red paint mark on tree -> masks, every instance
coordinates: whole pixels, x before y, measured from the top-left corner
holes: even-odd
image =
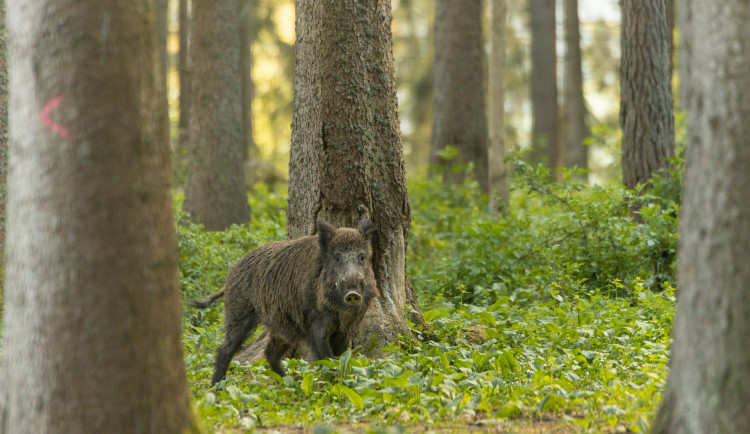
[[[53,131],[61,136],[67,140],[72,140],[72,135],[68,129],[50,119],[49,116],[50,112],[60,105],[64,100],[63,96],[60,95],[53,98],[47,103],[43,109],[40,114],[40,119],[43,124]]]

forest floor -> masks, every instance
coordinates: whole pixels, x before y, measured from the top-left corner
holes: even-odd
[[[406,432],[411,433],[433,433],[437,434],[458,433],[511,433],[526,434],[549,433],[554,434],[573,433],[577,430],[568,423],[559,419],[532,421],[528,420],[502,421],[491,419],[484,419],[464,424],[426,425],[415,425],[403,427],[396,427],[380,430],[373,430],[370,426],[356,425],[341,425],[310,427],[256,427],[254,431],[272,434],[307,434],[338,433],[342,434],[372,432],[393,434]]]

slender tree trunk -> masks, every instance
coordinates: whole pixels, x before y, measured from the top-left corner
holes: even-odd
[[[563,166],[568,167],[577,167],[581,169],[587,169],[587,148],[583,142],[589,135],[586,119],[587,112],[583,90],[583,81],[578,12],[578,0],[564,0],[565,20],[565,36],[566,50],[564,92],[564,118],[565,139]],[[587,178],[584,173],[583,178]]]
[[[681,68],[689,68],[689,98],[682,101],[686,104],[688,141],[683,204],[681,208],[677,308],[674,326],[669,376],[662,404],[653,427],[654,433],[750,433],[750,348],[747,340],[750,335],[750,262],[750,197],[746,187],[750,182],[750,147],[746,144],[750,131],[750,52],[738,48],[750,46],[750,3],[738,0],[696,0],[682,3],[679,8],[681,47],[690,46],[692,50],[687,66],[681,56]]]
[[[323,218],[337,225],[355,227],[360,218],[369,217],[378,229],[374,241],[374,270],[381,296],[369,313],[358,339],[368,349],[378,348],[408,330],[402,318],[405,306],[410,304],[417,313],[416,323],[421,318],[405,267],[407,234],[410,224],[410,210],[405,181],[404,164],[398,119],[390,27],[391,21],[391,1],[363,4],[350,0],[312,2],[297,0],[297,28],[295,92],[287,218],[290,239],[313,233],[316,219]]]
[[[5,0],[0,0],[0,265],[4,256],[5,239],[7,188],[8,133],[8,61],[7,38],[5,4]],[[0,307],[3,303],[4,285],[4,267],[0,266]]]
[[[252,110],[254,94],[254,86],[252,77],[253,55],[252,46],[257,32],[255,28],[256,22],[256,12],[257,4],[256,0],[242,0],[241,7],[241,22],[240,26],[241,52],[242,96],[242,107],[243,133],[245,142],[245,146],[249,151],[250,158],[257,158],[258,154],[253,135],[253,121]]]
[[[622,0],[621,59],[620,75],[621,85],[620,125],[622,130],[622,158],[623,182],[627,188],[632,189],[639,184],[646,184],[655,172],[669,165],[668,159],[674,155],[674,120],[670,68],[669,40],[666,4],[666,0],[656,0],[648,2],[633,0]]]
[[[7,287],[0,386],[0,430],[9,433],[180,432],[194,430],[181,346],[181,316],[173,216],[169,183],[167,126],[158,114],[164,93],[155,30],[154,2],[59,0],[8,1],[11,67],[10,136],[11,143],[8,189]]]
[[[530,0],[531,34],[531,58],[532,62],[531,73],[532,131],[532,161],[536,163],[546,163],[552,172],[552,177],[555,178],[555,170],[559,165],[560,156],[559,135],[559,117],[556,56],[556,21],[555,0]]]
[[[489,138],[488,167],[490,191],[490,210],[507,210],[509,202],[509,194],[507,180],[507,171],[505,163],[504,114],[505,38],[506,0],[494,0],[487,2],[490,9],[490,45],[488,86]]]
[[[456,1],[452,0],[435,0],[435,43],[433,107],[433,116],[430,163],[445,167],[446,180],[450,182],[462,182],[465,173],[455,167],[474,164],[474,173],[482,191],[489,192],[487,149],[488,136],[484,98],[482,57],[483,53],[481,23],[481,0]],[[459,153],[450,160],[440,156],[447,146],[454,146]]]
[[[189,142],[189,122],[190,100],[190,83],[189,50],[190,18],[189,10],[190,0],[179,0],[179,8],[178,12],[179,16],[179,81],[180,85],[179,102],[179,146],[184,148]]]
[[[160,84],[162,88],[167,89],[168,54],[167,50],[168,26],[169,19],[168,0],[155,0],[155,11],[157,38],[157,44],[161,69]],[[165,91],[162,96],[162,107],[161,112],[165,119],[167,127],[169,127],[169,106],[167,92]]]
[[[190,55],[191,82],[190,141],[184,208],[190,215],[192,221],[203,224],[206,230],[223,230],[234,224],[246,223],[251,218],[246,193],[244,167],[247,151],[243,137],[244,131],[242,119],[242,92],[240,36],[240,0],[193,0]]]
[[[177,141],[173,146],[172,160],[173,178],[176,188],[185,186],[188,147],[190,142],[189,138],[190,96],[189,40],[190,24],[190,0],[178,0],[179,46],[178,63],[179,89],[179,102],[178,137]]]
[[[674,38],[676,26],[676,7],[675,0],[667,0],[667,8],[668,30],[669,34],[668,39],[669,47],[670,69],[669,76],[670,74],[670,80],[673,75],[675,55],[675,49]]]

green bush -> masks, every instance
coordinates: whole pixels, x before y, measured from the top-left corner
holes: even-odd
[[[410,236],[409,271],[419,293],[426,300],[440,296],[485,306],[492,304],[500,297],[519,291],[529,291],[544,297],[554,291],[576,294],[581,292],[623,295],[634,292],[631,284],[621,284],[641,277],[649,289],[660,289],[665,282],[674,282],[674,269],[677,241],[677,220],[679,201],[657,195],[679,184],[679,171],[658,178],[652,192],[636,195],[620,187],[591,187],[575,180],[573,171],[564,172],[564,182],[550,182],[546,169],[531,166],[518,158],[512,161],[516,175],[508,215],[492,216],[486,212],[486,201],[474,183],[448,187],[438,180],[423,178],[413,179],[410,188],[413,221]],[[633,207],[638,211],[631,215]]]

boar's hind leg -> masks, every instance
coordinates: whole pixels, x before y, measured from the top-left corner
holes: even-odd
[[[224,340],[218,349],[217,356],[215,363],[215,371],[212,380],[212,384],[219,382],[224,378],[230,363],[233,357],[240,347],[249,333],[257,327],[258,321],[254,311],[246,312],[244,316],[240,318],[233,318],[229,314],[225,319],[225,325]]]
[[[290,347],[286,342],[277,336],[271,334],[265,350],[265,356],[272,370],[282,377],[286,376],[285,372],[281,364],[281,360]]]

